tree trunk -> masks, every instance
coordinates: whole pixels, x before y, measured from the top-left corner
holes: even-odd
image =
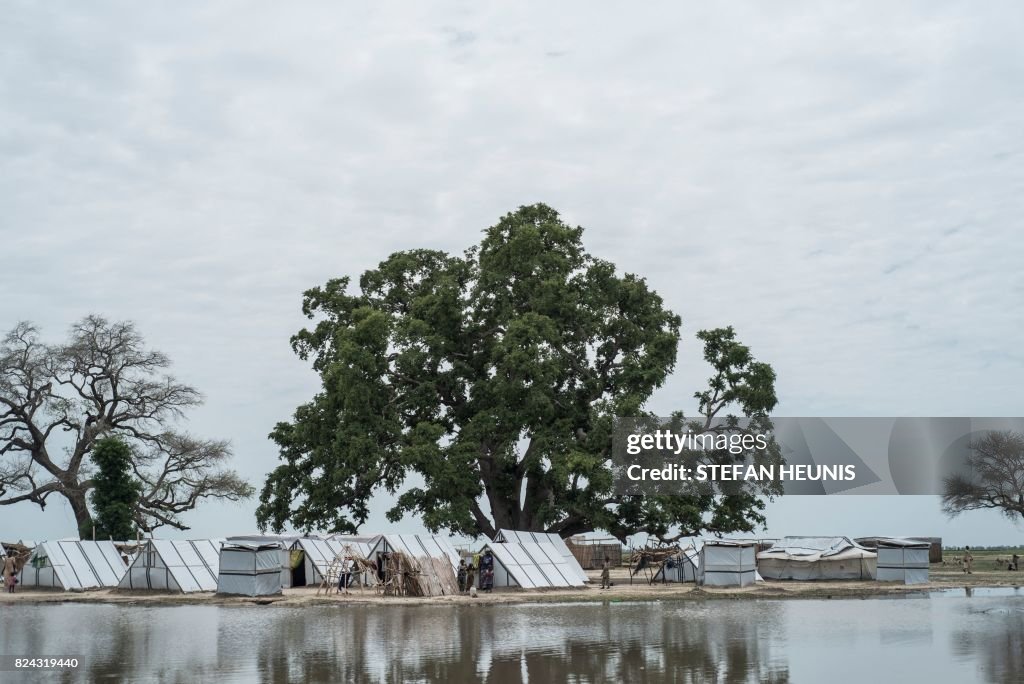
[[[71,505],[72,511],[75,516],[80,538],[85,539],[91,539],[93,523],[90,511],[87,504],[86,491],[81,489],[65,489],[63,493]]]

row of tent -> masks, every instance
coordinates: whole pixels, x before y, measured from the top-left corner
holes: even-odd
[[[692,546],[685,548],[664,564],[653,578],[653,582],[691,582],[712,586],[747,586],[763,579],[808,581],[831,580],[873,580],[917,584],[928,582],[930,542],[918,539],[894,538],[871,538],[873,549],[846,537],[787,537],[758,552],[757,542],[745,540],[707,540],[699,551]]]
[[[370,536],[335,535],[327,538],[275,536],[250,536],[191,541],[147,540],[133,548],[131,543],[77,540],[42,542],[36,545],[18,577],[22,586],[80,590],[110,588],[181,593],[204,592],[251,595],[279,594],[283,588],[320,584],[338,558],[350,554],[378,563],[381,555],[399,552],[416,561],[422,575],[444,573],[425,582],[441,594],[453,586],[461,557],[447,538],[427,535],[389,534]],[[526,589],[583,586],[589,579],[559,535],[502,530],[480,553],[490,552],[494,560],[494,586]],[[373,586],[379,578],[366,570],[361,578],[363,586]]]

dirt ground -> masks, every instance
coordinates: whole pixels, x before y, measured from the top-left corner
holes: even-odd
[[[413,605],[450,604],[485,605],[495,604],[596,601],[699,600],[727,599],[819,599],[860,598],[963,587],[1024,586],[1024,572],[1014,572],[983,568],[988,564],[983,561],[981,569],[976,565],[974,574],[965,574],[957,564],[931,565],[929,584],[909,586],[871,581],[840,581],[826,582],[770,581],[743,588],[699,588],[692,584],[648,584],[645,577],[634,577],[632,585],[626,568],[613,568],[611,589],[600,590],[600,571],[590,571],[591,585],[584,588],[539,590],[497,589],[491,594],[481,593],[475,598],[466,595],[434,597],[384,597],[369,589],[354,589],[347,595],[317,593],[317,587],[288,588],[279,596],[254,598],[221,596],[211,593],[180,595],[150,592],[127,592],[104,589],[82,592],[69,592],[50,590],[18,590],[15,594],[0,593],[0,604],[23,603],[97,602],[130,605],[265,605],[292,606],[363,603]]]

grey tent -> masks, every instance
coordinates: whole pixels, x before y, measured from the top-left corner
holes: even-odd
[[[894,538],[877,539],[877,581],[886,581],[901,582],[905,584],[917,584],[929,582],[929,558],[930,542],[916,539]]]
[[[802,537],[790,536],[778,541],[770,548],[757,554],[757,566],[761,576],[767,579],[794,580],[835,580],[874,579],[876,571],[876,554],[846,537]]]
[[[278,595],[282,593],[281,569],[281,551],[287,551],[280,542],[235,541],[225,543],[220,549],[217,593],[252,596]]]
[[[118,586],[120,590],[142,590],[165,591],[179,593],[216,592],[220,547],[224,540],[193,540],[189,541],[149,540],[141,547]]]
[[[231,542],[262,544],[277,544],[279,548],[279,561],[280,583],[283,588],[291,587],[292,570],[291,565],[291,548],[296,541],[302,537],[298,535],[270,535],[255,534],[249,535],[229,536],[226,541]]]
[[[586,583],[590,581],[586,573],[561,536],[553,533],[521,531],[506,529],[499,529],[493,541],[499,543],[511,542],[526,543],[546,543],[555,548],[564,559],[570,571],[580,583]]]
[[[26,587],[43,587],[70,590],[94,589],[117,586],[128,567],[112,541],[49,541],[39,543],[33,550],[32,554],[19,575],[19,582]]]

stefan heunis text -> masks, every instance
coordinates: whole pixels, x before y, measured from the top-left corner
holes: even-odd
[[[749,481],[820,481],[824,480],[841,481],[855,480],[855,465],[781,465],[703,464],[691,468],[686,466],[673,464],[658,468],[646,468],[635,464],[627,467],[626,474],[629,479],[635,481],[694,481],[698,482]]]

